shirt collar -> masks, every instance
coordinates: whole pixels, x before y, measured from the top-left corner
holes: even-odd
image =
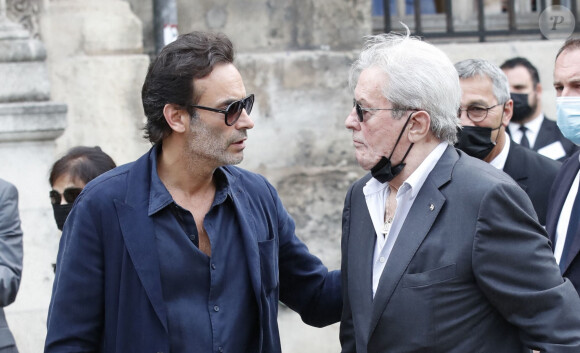
[[[440,142],[438,146],[432,151],[430,153],[427,157],[419,166],[407,179],[404,183],[403,188],[406,184],[411,190],[411,199],[415,198],[428,176],[435,166],[445,151],[448,146],[448,142]]]
[[[402,193],[407,191],[409,188],[411,191],[411,198],[415,197],[421,188],[429,174],[435,166],[445,151],[448,145],[448,142],[441,142],[427,157],[411,175],[404,182],[400,189]],[[383,192],[388,185],[388,183],[381,184],[377,179],[371,178],[363,188],[363,192],[366,197],[374,193]]]
[[[543,113],[539,113],[541,114],[536,118],[525,124],[524,125],[525,127],[535,135],[537,135],[539,132],[544,119],[544,117]]]
[[[535,136],[540,133],[539,132],[544,119],[544,114],[540,113],[537,117],[525,124],[524,125],[528,130],[530,132]],[[521,125],[520,123],[510,121],[509,125],[510,133],[514,133],[515,131],[519,131],[519,129]]]
[[[502,150],[490,163],[491,165],[500,170],[503,170],[504,167],[508,156],[511,142],[511,138],[506,134],[508,133],[502,132],[506,135],[505,138],[505,142]]]
[[[151,181],[149,193],[149,200],[148,215],[150,216],[158,212],[174,202],[173,198],[159,177],[157,170],[157,160],[160,149],[159,145],[155,145],[152,152],[149,157],[150,158],[151,172],[150,179]],[[234,178],[229,173],[225,173],[221,166],[214,173],[214,177],[216,181],[216,192],[214,198],[213,205],[219,204],[225,201],[227,197],[232,195],[231,188],[231,182],[230,178]]]

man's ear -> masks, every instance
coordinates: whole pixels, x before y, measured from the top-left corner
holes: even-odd
[[[506,127],[508,126],[513,114],[513,100],[509,99],[505,104],[505,106],[503,112],[502,121],[502,125]]]
[[[164,117],[169,126],[174,132],[181,133],[186,131],[186,127],[188,122],[189,114],[180,106],[176,104],[169,103],[164,106],[163,111]]]
[[[421,111],[414,112],[407,126],[409,130],[409,140],[414,143],[415,143],[426,137],[430,131],[430,115],[425,111],[421,110]]]

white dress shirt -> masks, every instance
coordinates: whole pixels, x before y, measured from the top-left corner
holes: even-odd
[[[559,264],[562,256],[563,248],[565,243],[567,230],[571,215],[573,205],[576,198],[580,180],[580,170],[576,176],[571,186],[565,201],[558,220],[556,231],[556,242],[555,246],[554,253],[556,260]]]
[[[384,224],[384,219],[386,203],[390,190],[387,183],[382,184],[374,178],[371,178],[363,188],[363,192],[365,196],[366,202],[376,234],[376,240],[373,258],[373,276],[372,281],[373,299],[375,294],[383,271],[402,226],[415,199],[428,175],[433,169],[445,151],[448,145],[448,142],[441,142],[427,157],[400,187],[397,193],[397,207],[389,233],[385,237],[382,232]]]
[[[540,115],[534,119],[523,125],[527,128],[526,132],[526,136],[529,142],[530,148],[533,148],[536,140],[541,128],[544,118],[543,112]],[[520,144],[521,140],[523,136],[523,132],[520,129],[521,124],[513,122],[509,122],[509,130],[512,138],[514,142]]]
[[[508,156],[509,152],[510,145],[511,143],[509,135],[505,132],[503,132],[505,135],[505,142],[502,150],[493,160],[489,162],[491,165],[500,170],[503,170],[504,167]]]

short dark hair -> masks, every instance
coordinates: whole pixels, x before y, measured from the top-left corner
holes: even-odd
[[[199,94],[195,94],[194,79],[202,78],[211,73],[216,64],[223,63],[233,63],[234,57],[233,45],[226,35],[218,33],[196,31],[187,34],[181,35],[173,42],[164,47],[157,57],[150,65],[142,89],[142,99],[144,111],[147,118],[144,137],[154,144],[158,143],[171,134],[171,129],[165,120],[163,113],[164,106],[170,102],[186,108],[190,115],[193,115],[192,104],[196,104],[199,98]]]
[[[565,42],[562,47],[558,50],[555,60],[556,60],[563,51],[569,49],[580,49],[580,38],[570,38],[565,41]]]
[[[87,183],[103,173],[116,167],[116,165],[112,158],[104,152],[98,146],[93,147],[79,146],[72,148],[62,157],[55,162],[50,170],[49,182],[52,187],[56,180],[60,177],[68,174],[73,180],[82,182],[86,185]]]
[[[527,69],[532,79],[533,87],[534,85],[534,89],[540,81],[538,71],[536,67],[529,61],[525,58],[521,57],[515,57],[505,61],[500,67],[502,70],[511,69],[516,68],[514,67],[522,66]]]

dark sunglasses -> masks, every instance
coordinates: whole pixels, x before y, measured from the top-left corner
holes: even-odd
[[[240,100],[233,102],[227,106],[226,110],[222,110],[214,108],[196,105],[191,105],[191,107],[221,113],[225,115],[225,123],[227,126],[231,126],[235,124],[241,115],[243,109],[245,109],[248,115],[251,113],[253,107],[254,101],[254,94],[250,94],[249,96]]]
[[[51,200],[51,204],[56,205],[60,205],[63,196],[68,205],[69,204],[73,204],[77,197],[78,197],[82,190],[82,188],[76,188],[72,187],[70,188],[66,188],[63,193],[62,196],[58,191],[54,190],[50,190],[49,195]]]
[[[361,124],[364,120],[364,112],[369,111],[379,111],[384,110],[397,111],[401,111],[405,110],[405,109],[397,108],[366,108],[361,106],[356,100],[357,99],[353,99],[353,107],[355,108],[358,119]],[[407,109],[408,110],[413,110],[417,111],[414,109]]]

